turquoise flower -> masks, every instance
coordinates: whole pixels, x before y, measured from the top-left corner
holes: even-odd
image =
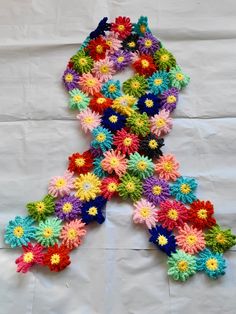
[[[62,226],[61,225],[62,220],[61,220],[57,218],[49,218],[44,221],[40,221],[38,228],[37,226],[36,235],[36,240],[43,246],[47,247],[52,246],[58,242],[59,237]]]
[[[197,183],[195,179],[194,178],[184,177],[179,177],[171,187],[171,189],[170,191],[172,196],[176,198],[176,200],[186,204],[188,203],[190,204],[194,201],[196,200],[196,196],[194,195],[194,191],[195,191],[197,187]]]
[[[91,146],[95,148],[102,148],[100,149],[104,152],[107,150],[111,149],[113,140],[113,136],[111,132],[107,129],[100,126],[96,127],[98,128],[93,129],[92,133],[93,139],[91,143]]]
[[[35,222],[34,221],[31,217],[24,217],[16,216],[14,220],[9,221],[8,226],[7,224],[5,235],[4,234],[5,243],[9,244],[12,248],[24,245],[25,247],[30,241],[30,239],[34,239],[35,237],[35,227],[31,225]]]
[[[182,72],[181,68],[177,65],[177,66],[173,68],[169,71],[170,83],[172,87],[175,87],[180,90],[186,86],[187,86],[190,80],[189,76],[188,76]]]
[[[147,156],[143,156],[138,153],[139,152],[134,152],[136,153],[131,154],[128,163],[128,171],[129,169],[131,173],[141,179],[144,179],[152,175],[154,171],[154,165],[151,159],[150,160]]]
[[[209,250],[210,249],[206,249],[199,253],[197,260],[197,270],[200,271],[204,271],[208,277],[215,279],[225,274],[226,262],[222,254],[218,253],[214,253]]]
[[[69,102],[69,108],[72,109],[77,109],[81,111],[81,110],[86,109],[88,105],[90,100],[89,97],[78,89],[73,89],[70,91],[69,92],[70,97]]]
[[[121,90],[121,85],[119,80],[110,80],[108,81],[102,85],[101,91],[104,96],[108,98],[115,99],[121,96],[122,95]]]
[[[100,157],[98,157],[94,159],[93,164],[94,166],[93,173],[100,178],[102,178],[106,177],[107,174],[103,169],[101,165],[101,161],[105,158],[102,156]]]
[[[145,32],[151,32],[148,26],[148,18],[145,16],[141,16],[138,21],[138,22],[133,25],[133,29],[138,35],[143,36],[145,35]]]
[[[152,76],[148,78],[148,84],[150,92],[156,95],[158,95],[162,93],[168,89],[169,87],[170,80],[169,79],[169,75],[167,72],[163,71],[156,71]]]

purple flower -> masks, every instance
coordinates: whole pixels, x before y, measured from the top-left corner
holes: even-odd
[[[132,56],[130,52],[121,50],[116,51],[110,58],[113,61],[115,70],[119,71],[122,70],[129,65],[132,59]]]
[[[141,53],[146,54],[152,54],[156,51],[160,49],[160,44],[159,40],[156,39],[150,32],[146,32],[144,36],[145,37],[140,37],[140,39],[138,41],[138,46]]]
[[[67,68],[64,73],[62,78],[65,86],[67,90],[71,90],[75,88],[78,88],[78,84],[79,76],[75,70],[68,68]]]
[[[160,100],[161,108],[171,112],[175,109],[177,104],[179,91],[177,88],[173,87],[163,92],[160,96],[161,102]]]
[[[55,213],[57,217],[65,221],[70,221],[76,219],[81,212],[82,203],[77,197],[68,195],[70,196],[65,196],[56,202]]]
[[[100,157],[103,156],[103,150],[102,152],[101,148],[95,148],[91,146],[89,150],[94,158]]]
[[[166,200],[170,195],[170,190],[169,185],[165,180],[159,179],[153,176],[146,179],[143,184],[143,193],[145,197],[146,195],[147,200],[154,204],[155,205],[157,205],[162,201]]]

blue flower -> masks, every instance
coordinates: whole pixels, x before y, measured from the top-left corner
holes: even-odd
[[[152,76],[148,78],[148,83],[149,89],[153,94],[157,95],[162,93],[168,89],[169,87],[170,80],[169,79],[169,75],[167,72],[163,71],[156,71]]]
[[[155,244],[158,248],[159,249],[164,252],[169,256],[170,256],[172,252],[176,252],[176,240],[174,236],[171,231],[169,231],[161,226],[156,226],[155,228],[149,229],[151,236],[149,240],[149,242],[151,242]]]
[[[137,104],[138,109],[140,113],[142,113],[146,112],[148,116],[152,116],[158,113],[161,106],[160,103],[160,99],[155,95],[151,93],[147,93],[147,94],[140,97]]]
[[[101,35],[105,36],[105,31],[108,31],[110,29],[110,25],[111,24],[107,23],[108,18],[106,17],[104,17],[99,23],[96,29],[90,33],[89,37],[92,39],[94,39],[100,36]]]
[[[109,130],[100,126],[94,129],[93,129],[92,133],[93,139],[91,143],[91,146],[95,148],[101,148],[104,153],[107,150],[111,149],[112,146],[113,136]]]
[[[197,270],[200,271],[204,271],[208,277],[215,279],[225,274],[226,262],[224,258],[223,259],[223,254],[211,252],[209,249],[206,249],[199,253],[199,254],[197,258]]]
[[[197,183],[195,179],[194,178],[184,177],[179,177],[171,187],[170,192],[171,190],[171,195],[176,198],[176,200],[186,204],[188,203],[191,204],[195,199],[196,201],[196,196],[194,195],[194,191],[195,191],[197,187]]]
[[[104,156],[95,158],[93,162],[94,168],[93,170],[94,174],[100,178],[102,178],[106,176],[107,174],[103,169],[101,165],[101,161],[105,158],[103,157]]]
[[[133,28],[134,32],[135,32],[141,36],[144,36],[145,32],[151,32],[148,26],[148,18],[145,16],[141,16],[138,21],[138,22],[134,24]]]
[[[110,80],[108,81],[102,85],[101,91],[104,96],[108,98],[115,99],[118,97],[122,96],[121,89],[120,81],[118,80]]]
[[[5,242],[11,246],[13,248],[19,246],[25,245],[26,246],[30,241],[30,239],[34,239],[35,238],[35,234],[36,228],[31,225],[35,222],[34,221],[31,217],[24,217],[16,216],[14,220],[9,221],[9,222],[6,228],[6,232],[4,236]]]
[[[105,215],[103,215],[104,208],[106,204],[107,200],[101,196],[99,196],[93,200],[90,201],[83,204],[83,206],[81,212],[82,221],[87,224],[88,224],[93,221],[95,221],[101,224],[105,221]]]
[[[125,125],[126,121],[126,117],[123,115],[118,113],[114,110],[112,108],[108,108],[104,111],[102,119],[102,125],[113,133],[118,130],[121,130]]]

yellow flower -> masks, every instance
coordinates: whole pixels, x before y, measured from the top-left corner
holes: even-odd
[[[112,108],[116,110],[118,112],[127,116],[129,116],[133,113],[134,109],[133,108],[136,102],[136,98],[132,96],[126,95],[119,97],[114,100],[113,103]]]
[[[88,201],[92,199],[95,199],[96,197],[100,192],[100,188],[101,182],[97,176],[95,174],[91,173],[86,173],[88,174],[81,174],[75,181],[74,186],[77,191],[76,190],[75,196],[79,198],[80,200],[84,201]]]

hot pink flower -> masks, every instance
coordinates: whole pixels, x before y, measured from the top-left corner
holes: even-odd
[[[76,117],[80,122],[82,128],[85,133],[90,132],[95,128],[99,126],[101,121],[101,115],[93,111],[89,108],[86,109],[81,111]]]
[[[170,116],[170,115],[169,111],[164,110],[160,110],[158,114],[156,114],[150,119],[151,125],[151,132],[155,134],[157,136],[162,136],[169,133],[172,127],[172,119]]]
[[[54,197],[58,197],[58,196],[62,197],[66,195],[69,195],[71,191],[74,187],[74,181],[73,174],[75,173],[68,171],[66,171],[63,176],[56,176],[51,179],[49,183],[48,192],[48,193]]]
[[[140,200],[135,203],[134,202],[134,206],[133,219],[134,223],[137,223],[146,224],[149,230],[156,226],[157,222],[156,214],[156,210],[155,206],[145,199],[141,198]]]
[[[160,156],[155,166],[155,170],[156,172],[159,176],[159,178],[169,181],[171,180],[174,181],[180,176],[180,174],[177,170],[179,169],[179,164],[176,160],[174,156],[175,155],[170,154],[166,155]]]
[[[79,85],[81,89],[83,92],[93,96],[95,94],[99,92],[101,88],[101,83],[99,79],[91,74],[92,73],[85,73],[81,75],[79,79]]]
[[[104,158],[101,163],[102,168],[110,174],[114,173],[113,172],[119,176],[119,177],[123,175],[126,172],[127,168],[127,159],[126,159],[124,154],[117,150],[111,150],[104,153]]]
[[[15,262],[17,265],[17,272],[20,272],[25,273],[35,264],[43,264],[43,246],[42,246],[39,244],[38,243],[34,245],[30,243],[29,242],[27,246],[22,246],[23,250],[24,253],[19,257],[17,258]]]
[[[94,63],[94,68],[93,66],[92,72],[95,76],[97,78],[101,81],[99,82],[106,82],[111,79],[113,78],[111,77],[115,74],[115,70],[113,66],[113,62],[109,59],[109,57],[104,58],[106,59],[100,60]]]
[[[62,229],[60,234],[60,238],[62,241],[62,245],[66,246],[67,248],[72,249],[77,247],[81,244],[81,240],[82,238],[86,233],[86,229],[84,228],[85,224],[86,223],[83,223],[81,219],[75,219],[77,220],[73,220],[65,224],[64,225]]]
[[[122,47],[121,42],[122,44],[122,41],[118,39],[118,35],[116,33],[112,32],[110,32],[109,35],[103,38],[105,39],[106,43],[110,48],[108,52],[108,53],[112,53],[111,54],[118,50]]]

